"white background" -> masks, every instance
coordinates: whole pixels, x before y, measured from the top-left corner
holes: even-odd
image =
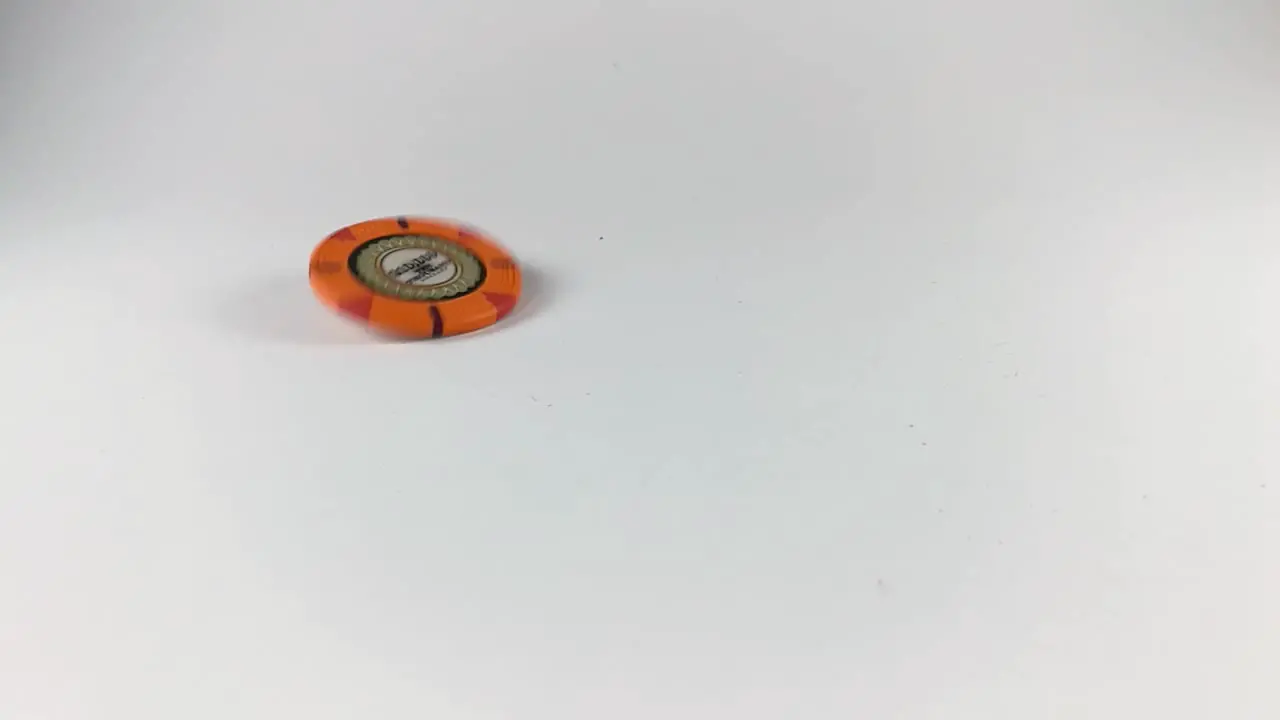
[[[3,720],[611,720],[1276,718],[1280,708],[1280,15],[1271,0],[952,0],[445,1],[8,2],[0,11],[0,712]],[[494,332],[424,344],[377,342],[318,305],[307,286],[308,253],[325,234],[352,222],[395,213],[458,217],[496,234],[529,269],[526,305]]]

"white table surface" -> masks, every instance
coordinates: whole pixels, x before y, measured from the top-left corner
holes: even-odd
[[[0,710],[2,720],[829,720],[1274,719],[1280,711],[1280,19],[1273,2],[664,0],[600,3],[587,0],[100,2],[6,3],[0,11]],[[354,221],[397,213],[460,217],[493,233],[529,267],[526,304],[494,332],[430,343],[381,343],[320,307],[307,286],[308,253],[327,233]]]

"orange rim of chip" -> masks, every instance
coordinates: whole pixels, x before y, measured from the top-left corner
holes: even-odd
[[[439,219],[396,217],[365,221],[339,230],[326,237],[312,252],[309,274],[311,287],[321,302],[340,313],[384,333],[411,338],[433,338],[472,332],[491,325],[506,317],[515,307],[521,293],[521,272],[515,260],[491,238],[471,227]]]

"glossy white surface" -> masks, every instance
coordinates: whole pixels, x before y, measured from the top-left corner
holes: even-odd
[[[1280,322],[1280,28],[1274,2],[1213,2],[622,2],[219,2],[103,2],[11,3],[0,9],[0,402],[0,718],[7,720],[436,720],[1263,719],[1280,715]],[[528,303],[497,332],[427,344],[378,344],[314,303],[306,282],[307,254],[325,234],[352,221],[397,213],[458,216],[494,233],[530,267]]]

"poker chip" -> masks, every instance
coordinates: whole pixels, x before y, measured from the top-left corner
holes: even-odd
[[[437,219],[400,217],[370,220],[346,227],[326,237],[312,252],[309,274],[311,287],[321,303],[382,333],[409,338],[432,338],[472,332],[498,322],[513,310],[521,293],[521,273],[515,260],[493,240],[474,228]]]

